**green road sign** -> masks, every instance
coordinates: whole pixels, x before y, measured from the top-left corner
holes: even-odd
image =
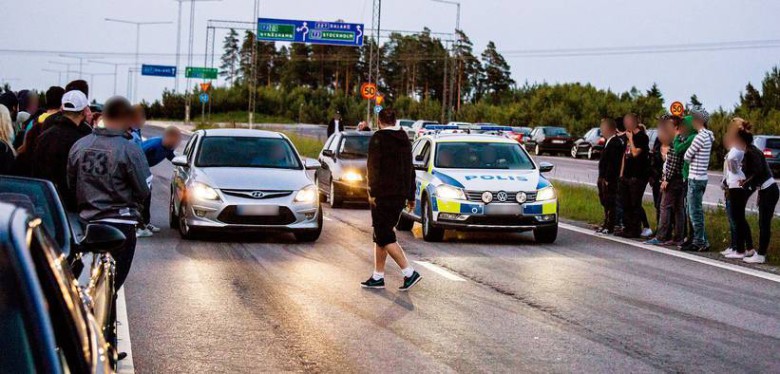
[[[198,67],[186,67],[185,72],[185,77],[188,78],[213,79],[218,79],[218,69],[214,68]]]

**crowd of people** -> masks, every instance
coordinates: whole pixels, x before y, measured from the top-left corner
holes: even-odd
[[[66,210],[76,213],[83,224],[98,222],[116,227],[125,234],[126,240],[123,246],[112,253],[117,263],[116,289],[120,288],[130,271],[137,237],[151,236],[160,229],[151,224],[151,168],[166,159],[171,160],[181,140],[180,131],[175,127],[168,127],[161,137],[142,139],[141,130],[146,120],[143,108],[120,96],[109,98],[100,112],[93,112],[88,101],[89,87],[85,80],[75,80],[64,87],[52,86],[42,96],[32,90],[10,91],[0,94],[0,175],[7,175],[38,178],[50,181],[56,188]]]
[[[616,121],[610,118],[603,119],[600,125],[602,135],[606,140],[599,162],[598,188],[600,201],[604,211],[604,220],[596,232],[628,238],[646,238],[648,244],[676,247],[684,251],[704,252],[710,249],[706,228],[703,198],[709,181],[708,173],[715,136],[708,128],[709,113],[701,107],[692,107],[686,116],[664,115],[657,120],[657,140],[651,145],[647,130],[636,114],[631,113]],[[771,238],[771,225],[780,191],[762,151],[754,145],[751,123],[741,118],[733,118],[722,143],[727,147],[722,180],[722,186],[730,230],[730,246],[720,254],[729,259],[740,259],[748,263],[764,263]],[[757,191],[758,196],[759,236],[758,248],[754,246],[751,229],[746,218],[747,201]],[[651,189],[657,218],[655,236],[651,230],[643,204],[643,199],[648,185]]]

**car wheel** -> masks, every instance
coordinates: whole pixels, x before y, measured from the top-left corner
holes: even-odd
[[[180,207],[180,211],[178,215],[178,230],[180,235],[182,239],[189,240],[195,239],[197,233],[195,229],[190,226],[187,222],[186,218],[186,214],[187,208],[183,201]]]
[[[338,208],[342,206],[343,202],[343,196],[341,196],[336,186],[332,179],[331,179],[329,191],[329,198],[330,204],[332,208]]]
[[[550,227],[546,227],[538,228],[534,230],[534,237],[536,242],[541,243],[550,244],[555,242],[557,238],[558,230],[558,224]]]
[[[177,215],[176,214],[175,209],[175,205],[173,192],[172,192],[170,197],[169,210],[169,227],[172,229],[178,229],[179,227],[179,220]]]
[[[540,156],[542,154],[541,149],[539,145],[540,144],[536,144],[534,150],[534,152],[536,156]]]
[[[590,160],[594,159],[593,158],[593,146],[589,147],[587,154],[587,158]]]
[[[423,239],[428,242],[439,242],[443,240],[444,234],[444,229],[437,227],[433,226],[433,216],[431,204],[427,200],[422,208],[424,212],[422,222]]]
[[[575,159],[579,158],[578,157],[578,147],[575,145],[574,145],[571,150],[570,153],[571,157]]]
[[[396,229],[400,231],[409,231],[413,228],[414,222],[414,220],[413,220],[402,213],[396,226]]]
[[[320,237],[323,227],[323,211],[320,205],[318,212],[317,226],[318,225],[316,229],[303,230],[295,232],[294,235],[298,242],[315,242]]]

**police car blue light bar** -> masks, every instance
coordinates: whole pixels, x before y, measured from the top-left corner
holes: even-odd
[[[508,126],[481,126],[480,125],[479,130],[484,131],[512,131],[512,128]]]
[[[432,125],[434,126],[429,126],[425,127],[425,130],[435,131],[440,130],[459,130],[459,127],[456,125]]]

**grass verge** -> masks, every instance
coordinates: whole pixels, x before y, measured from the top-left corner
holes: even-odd
[[[600,204],[596,189],[590,187],[556,182],[555,186],[559,199],[561,217],[596,225],[603,222],[603,210]],[[711,251],[718,252],[728,247],[730,239],[730,232],[728,218],[723,207],[712,210],[705,210],[706,224],[706,229],[711,246]],[[772,223],[772,237],[768,254],[768,263],[775,265],[780,265],[780,247],[771,245],[771,243],[780,243],[780,220],[775,219]],[[750,223],[755,244],[758,245],[758,226],[756,214],[748,214],[748,222]],[[651,202],[645,201],[644,208],[655,231],[655,209]]]
[[[301,136],[296,134],[290,133],[285,132],[285,135],[291,140],[301,156],[317,159],[319,154],[323,147],[323,142],[313,138]]]

